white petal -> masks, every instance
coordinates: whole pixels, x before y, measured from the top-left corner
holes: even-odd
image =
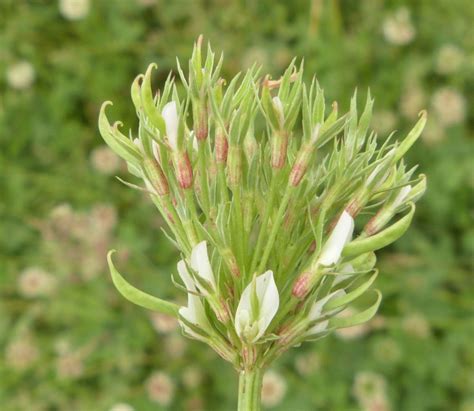
[[[144,149],[142,141],[138,138],[134,138],[136,139],[133,139],[133,142],[138,148],[141,152],[142,154],[144,151]]]
[[[334,292],[329,294],[321,299],[316,301],[311,308],[308,318],[312,321],[316,320],[321,316],[324,306],[330,299],[338,297],[346,294],[344,290],[338,290]]]
[[[408,185],[402,188],[397,196],[394,201],[393,206],[395,208],[402,204],[402,203],[408,195],[410,192],[412,188],[411,185]]]
[[[250,318],[250,315],[253,311],[251,305],[251,297],[253,282],[248,285],[242,293],[236,313],[236,331],[240,336],[244,330],[242,326],[244,319],[251,326],[257,323],[258,327],[258,331],[254,337],[252,342],[257,341],[265,332],[277,312],[279,305],[279,296],[277,287],[275,283],[272,271],[268,271],[254,279],[259,308],[258,318]]]
[[[320,333],[324,331],[327,327],[330,321],[326,320],[319,323],[318,323],[309,329],[306,333],[307,337],[308,336]]]
[[[154,141],[152,141],[152,148],[154,156],[157,162],[160,163],[159,147],[158,144]]]
[[[255,339],[256,340],[262,336],[271,322],[279,308],[279,296],[278,289],[274,280],[273,271],[268,271],[257,278],[257,296],[259,300],[260,308],[259,319],[258,323],[259,327],[259,331]]]
[[[176,104],[173,100],[164,106],[162,111],[162,115],[165,122],[167,138],[170,145],[173,150],[177,150],[178,123],[179,125]]]
[[[207,249],[207,244],[205,240],[195,245],[191,253],[191,259],[190,263],[192,268],[197,272],[200,277],[209,282],[214,289],[216,288],[213,272],[210,263],[208,256]]]
[[[345,244],[351,239],[354,228],[354,219],[344,210],[336,225],[323,248],[323,249],[319,258],[319,263],[326,266],[336,263],[339,259]]]
[[[237,333],[241,338],[243,335],[243,331],[248,327],[250,319],[249,311],[245,309],[240,309],[240,311],[238,307],[236,314],[235,321],[235,328]]]
[[[355,271],[352,265],[347,263],[343,265],[339,271],[339,273],[334,280],[333,285],[334,286],[338,285],[338,284],[347,279],[350,278]]]
[[[196,291],[196,287],[195,286],[194,281],[189,273],[189,272],[184,261],[185,260],[180,260],[177,265],[178,271],[178,273],[182,280],[185,285],[186,289],[189,291]]]

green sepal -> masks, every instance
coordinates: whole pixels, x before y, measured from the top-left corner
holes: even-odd
[[[393,161],[398,162],[406,153],[417,140],[421,134],[425,126],[427,119],[427,113],[423,110],[420,114],[420,118],[418,121],[406,137],[400,144],[397,148],[395,156]]]
[[[415,205],[409,202],[410,210],[407,215],[406,215],[398,221],[382,231],[372,236],[355,240],[347,244],[343,249],[342,256],[347,257],[355,256],[382,248],[392,243],[402,236],[407,230],[411,223],[415,210]]]
[[[178,314],[179,306],[175,304],[150,295],[134,287],[126,281],[116,269],[112,261],[112,255],[116,250],[110,250],[107,256],[107,259],[113,283],[121,295],[131,302],[142,307],[178,318]]]
[[[378,270],[374,270],[376,271],[365,281],[359,286],[352,291],[340,297],[332,299],[325,304],[324,307],[325,310],[330,310],[338,308],[351,302],[356,299],[368,290],[375,280],[378,274]]]
[[[155,104],[152,92],[151,79],[151,75],[153,68],[157,68],[157,65],[155,63],[151,63],[148,67],[144,76],[142,85],[141,90],[141,99],[144,111],[150,122],[154,127],[160,131],[161,135],[166,135],[166,128],[164,120]]]
[[[98,124],[100,133],[106,143],[115,153],[128,162],[139,166],[141,158],[141,154],[139,150],[130,139],[123,135],[118,129],[118,123],[111,126],[105,112],[106,106],[114,104],[110,101],[107,101],[102,104],[100,111]]]
[[[329,325],[328,329],[333,329],[350,327],[362,324],[368,321],[373,318],[377,311],[380,305],[382,299],[382,295],[380,291],[374,290],[377,295],[377,299],[370,307],[363,311],[353,315],[349,317],[335,317],[329,320]]]

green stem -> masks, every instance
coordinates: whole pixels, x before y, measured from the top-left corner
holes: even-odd
[[[239,388],[238,411],[261,411],[261,391],[263,375],[263,370],[256,368],[249,370],[241,370],[239,378]]]

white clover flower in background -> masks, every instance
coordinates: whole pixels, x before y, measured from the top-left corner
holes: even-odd
[[[110,411],[135,411],[135,408],[133,407],[129,404],[125,403],[121,402],[123,403],[118,403],[113,405],[109,410]]]
[[[465,54],[462,49],[452,44],[444,44],[439,50],[436,57],[435,66],[435,70],[440,74],[446,75],[454,73],[461,67],[464,62]]]
[[[170,377],[163,372],[157,371],[150,375],[146,382],[146,388],[148,395],[149,399],[154,402],[163,406],[168,406],[173,399],[175,391],[175,387],[174,383]]]
[[[6,347],[5,356],[5,363],[10,367],[17,370],[23,370],[29,368],[34,362],[38,360],[39,356],[39,349],[30,336],[22,336],[12,340]]]
[[[364,411],[374,411],[378,408],[373,408],[375,403],[376,404],[382,403],[384,406],[388,404],[386,400],[386,394],[387,384],[384,376],[371,371],[359,371],[355,377],[353,387],[353,393],[357,400],[359,405],[363,407]],[[388,408],[381,408],[384,410]]]
[[[426,95],[420,85],[416,84],[410,84],[405,87],[405,90],[400,100],[400,113],[405,117],[409,119],[413,119],[417,117],[420,112],[424,107],[426,100]]]
[[[421,137],[424,143],[429,146],[434,146],[440,142],[446,137],[446,133],[444,128],[435,118],[431,118],[427,123],[425,131]]]
[[[153,327],[158,333],[167,334],[172,332],[176,330],[179,326],[178,322],[174,317],[157,312],[151,312],[150,315],[150,320]]]
[[[255,278],[244,290],[238,305],[235,317],[235,328],[238,335],[243,339],[250,343],[254,343],[262,337],[269,325],[278,310],[279,304],[279,295],[272,271],[268,271],[263,274]],[[252,295],[254,291],[258,302],[258,307],[254,307]]]
[[[7,68],[6,75],[7,82],[10,87],[14,89],[21,90],[25,90],[31,87],[35,79],[36,75],[35,70],[33,66],[30,62],[26,61],[20,61],[13,64]]]
[[[50,296],[56,290],[57,280],[53,275],[38,267],[30,267],[21,272],[19,277],[17,286],[19,292],[23,297],[30,298]]]
[[[443,126],[452,126],[463,122],[466,114],[466,105],[465,98],[456,90],[450,87],[442,87],[433,94],[431,102],[436,117]]]
[[[383,23],[383,33],[386,40],[390,43],[396,45],[405,45],[413,41],[416,34],[416,30],[412,23],[409,9],[402,7],[386,18]]]
[[[419,313],[414,313],[408,315],[402,319],[402,328],[405,333],[411,336],[422,339],[426,339],[430,336],[431,332],[431,328],[429,322],[423,314]]]
[[[267,407],[274,407],[281,403],[286,393],[287,389],[287,384],[284,378],[280,374],[273,370],[267,370],[264,375],[262,384],[261,393],[262,404]]]
[[[166,353],[169,358],[174,359],[180,358],[184,355],[186,351],[187,345],[186,339],[182,338],[181,334],[173,333],[166,336],[163,342],[163,346]]]
[[[93,149],[90,156],[90,161],[93,169],[104,175],[112,175],[118,172],[123,161],[106,145],[102,145]]]
[[[68,352],[59,356],[58,356],[55,362],[56,374],[59,380],[74,380],[78,379],[82,377],[84,373],[84,369],[83,356],[81,353],[72,352]]]
[[[335,332],[336,336],[344,340],[350,340],[360,338],[367,334],[370,330],[370,326],[367,322],[362,324],[350,327],[337,329]],[[353,307],[348,307],[337,316],[342,317],[350,317],[358,313]]]
[[[183,370],[182,379],[184,386],[185,386],[190,389],[192,389],[196,388],[200,385],[204,378],[204,376],[203,372],[199,367],[192,365]]]
[[[393,111],[389,110],[381,110],[374,113],[373,120],[373,128],[376,133],[380,136],[384,136],[393,131],[396,125],[397,121],[397,115]]]
[[[319,371],[322,366],[322,362],[321,357],[318,353],[314,352],[309,352],[304,354],[300,354],[295,357],[295,367],[298,372],[303,376],[309,376]]]
[[[90,10],[90,0],[59,0],[59,10],[61,15],[65,18],[69,20],[80,20],[86,17]]]

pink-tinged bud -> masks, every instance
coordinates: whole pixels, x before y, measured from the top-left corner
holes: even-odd
[[[272,145],[272,149],[271,162],[272,168],[281,169],[285,164],[287,155],[288,139],[288,135],[284,130],[275,132],[271,141]]]
[[[300,274],[300,275],[297,279],[293,287],[292,291],[292,295],[297,298],[300,299],[304,298],[308,293],[310,290],[310,283],[313,276],[314,276],[313,273],[307,271]]]
[[[221,164],[223,163],[225,164],[227,160],[228,150],[228,142],[226,137],[225,134],[221,128],[219,128],[216,133],[215,144],[215,150],[216,162]]]
[[[198,141],[202,141],[206,139],[208,135],[208,121],[207,108],[203,107],[198,116],[198,121],[196,122],[195,133],[196,137]]]
[[[149,158],[145,158],[143,164],[143,168],[146,175],[153,188],[159,196],[163,196],[169,194],[169,189],[168,182],[166,178],[160,165],[153,159]]]
[[[191,164],[187,152],[176,152],[174,156],[175,158],[175,166],[177,175],[177,179],[178,183],[182,189],[187,189],[191,187],[193,183],[193,172]]]
[[[242,166],[241,151],[240,147],[236,146],[230,146],[227,161],[228,178],[230,187],[237,187],[240,183],[242,171]]]

